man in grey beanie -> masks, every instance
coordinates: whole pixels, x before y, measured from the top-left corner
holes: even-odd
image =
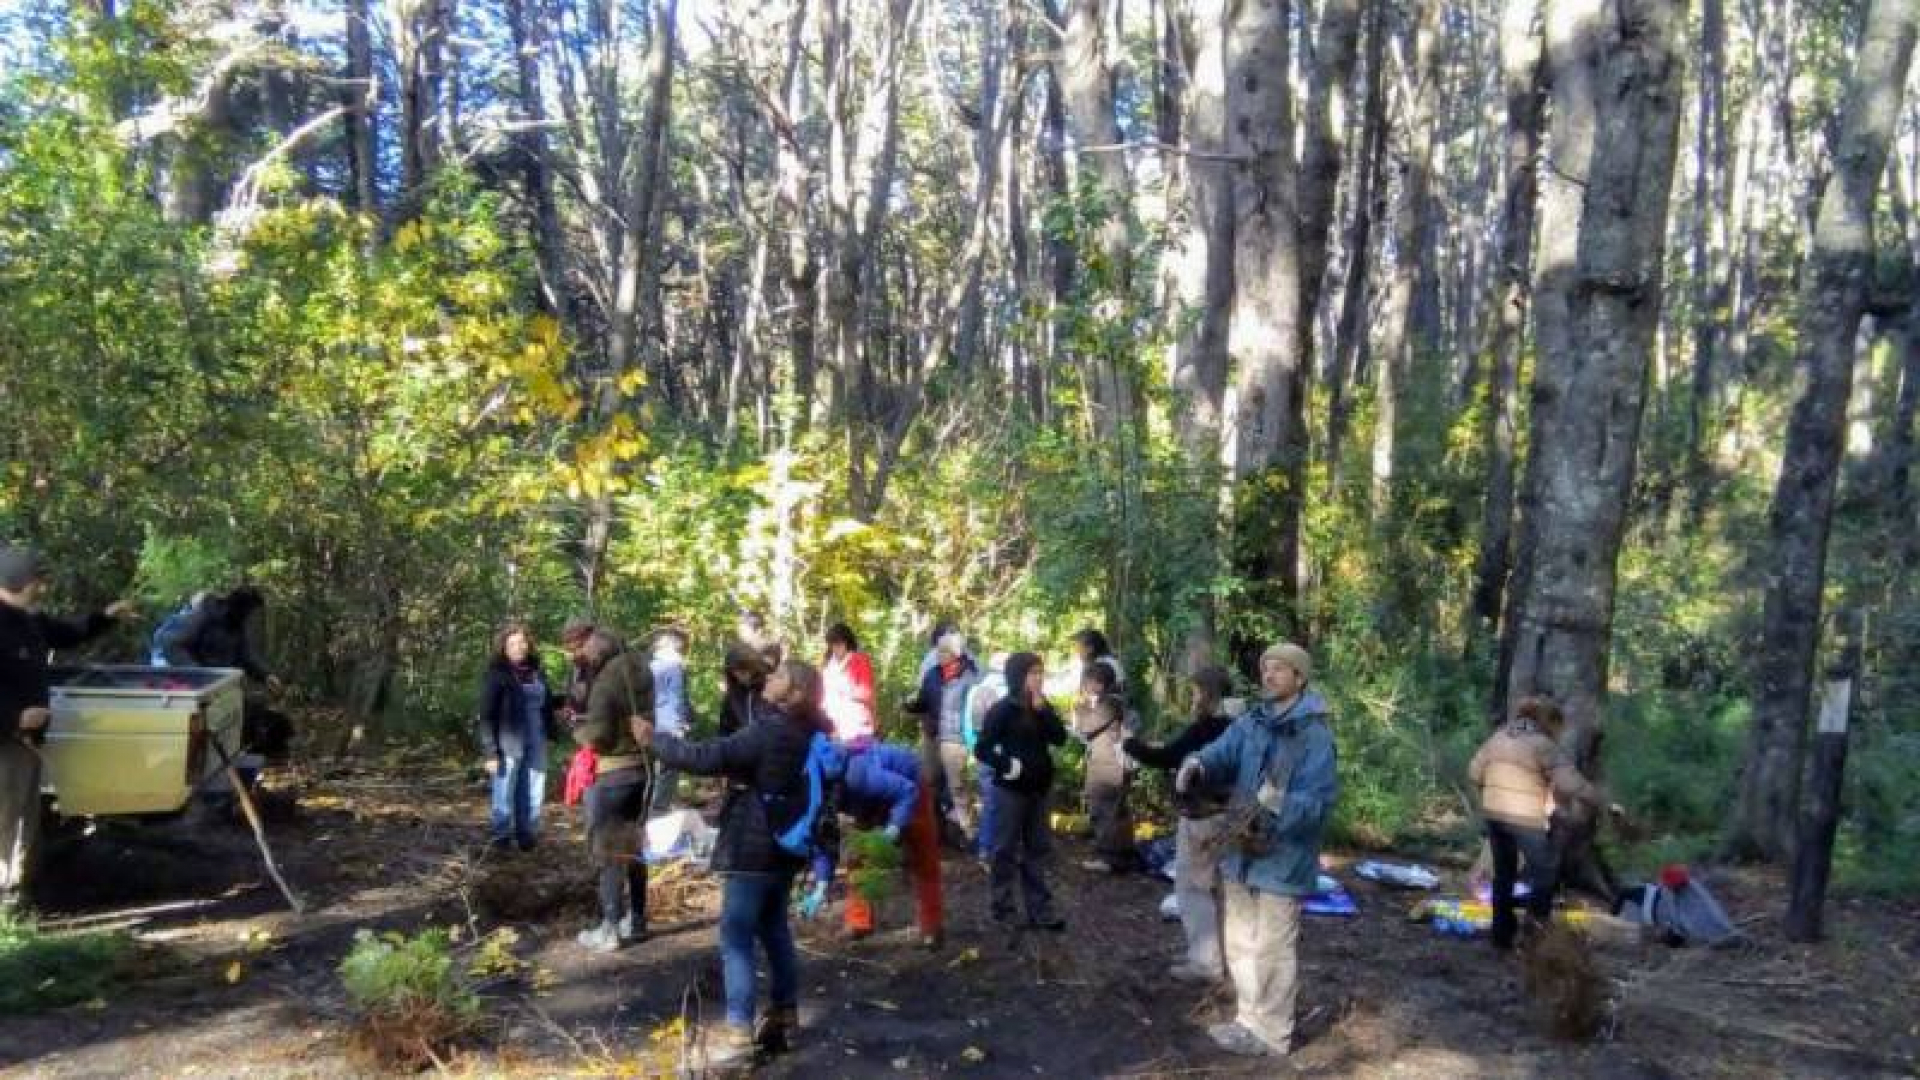
[[[38,611],[45,586],[43,565],[37,553],[26,547],[0,545],[0,910],[16,906],[22,898],[39,824],[40,755],[34,744],[42,739],[50,717],[48,651],[79,645],[109,628],[132,608],[122,601],[79,622],[62,621]]]

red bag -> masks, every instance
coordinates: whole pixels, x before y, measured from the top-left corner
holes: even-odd
[[[598,755],[591,747],[581,747],[573,756],[566,771],[563,792],[564,804],[568,806],[578,805],[585,792],[594,782],[597,775]]]

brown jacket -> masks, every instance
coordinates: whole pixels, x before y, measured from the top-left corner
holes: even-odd
[[[1483,816],[1517,827],[1544,830],[1556,801],[1562,804],[1592,799],[1593,789],[1553,739],[1529,722],[1519,720],[1500,729],[1481,746],[1469,765],[1470,780],[1479,788]]]
[[[598,768],[601,775],[645,764],[646,758],[632,734],[630,718],[636,715],[652,722],[654,705],[652,673],[648,659],[630,649],[613,656],[594,677],[588,697],[588,708],[573,732],[575,742],[594,749],[599,756]]]

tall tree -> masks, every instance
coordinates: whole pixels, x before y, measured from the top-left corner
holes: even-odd
[[[1431,358],[1440,344],[1415,332],[1422,321],[1420,299],[1434,270],[1424,256],[1429,249],[1433,215],[1433,165],[1443,39],[1439,0],[1412,0],[1403,45],[1405,77],[1400,84],[1399,202],[1394,221],[1394,262],[1379,312],[1383,331],[1375,380],[1376,418],[1372,458],[1375,507],[1387,504],[1403,453],[1403,407],[1415,358]]]
[[[1346,263],[1332,356],[1327,376],[1328,422],[1324,456],[1327,463],[1328,491],[1337,495],[1343,485],[1346,433],[1351,411],[1352,388],[1364,366],[1370,339],[1370,324],[1366,318],[1375,224],[1386,216],[1386,187],[1383,174],[1387,135],[1386,46],[1390,32],[1386,4],[1375,4],[1371,6],[1365,31],[1367,43],[1363,64],[1364,91],[1360,125],[1361,151],[1357,156],[1351,186],[1349,217],[1343,239]]]
[[[1896,123],[1920,20],[1920,8],[1908,0],[1870,0],[1854,68],[1839,115],[1833,174],[1822,196],[1799,306],[1800,332],[1796,361],[1803,388],[1789,420],[1785,450],[1770,514],[1771,563],[1767,582],[1760,649],[1755,656],[1755,702],[1738,802],[1725,839],[1729,855],[1782,859],[1793,845],[1812,679],[1821,623],[1829,533],[1853,374],[1855,337],[1866,307],[1874,257],[1875,202]]]
[[[1510,562],[1515,467],[1518,370],[1525,328],[1537,184],[1542,95],[1545,87],[1545,54],[1540,32],[1538,3],[1508,3],[1501,24],[1502,89],[1506,115],[1498,283],[1490,298],[1489,339],[1484,349],[1489,361],[1482,436],[1487,452],[1486,488],[1473,598],[1474,614],[1489,626],[1498,621]]]
[[[378,205],[377,163],[378,97],[374,72],[369,0],[348,0],[346,15],[346,82],[341,91],[342,102],[350,107],[343,117],[348,159],[350,204],[363,211],[374,211]]]
[[[1544,692],[1558,699],[1570,719],[1568,740],[1584,755],[1600,722],[1614,609],[1615,569],[1633,482],[1650,356],[1662,301],[1662,270],[1679,120],[1683,5],[1679,0],[1548,0],[1545,26],[1552,92],[1546,166],[1541,173],[1534,297],[1537,360],[1531,395],[1530,449],[1522,498],[1517,562],[1503,638],[1500,690],[1504,716],[1522,696]]]

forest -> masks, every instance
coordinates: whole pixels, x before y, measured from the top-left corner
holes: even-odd
[[[1898,0],[4,0],[0,9],[0,536],[43,552],[60,611],[137,595],[147,617],[101,652],[143,652],[150,624],[198,590],[253,584],[267,597],[261,643],[301,709],[336,718],[326,750],[373,755],[471,739],[475,689],[502,620],[527,618],[546,643],[576,614],[631,633],[685,629],[696,716],[711,716],[724,646],[747,610],[808,656],[834,622],[858,628],[889,703],[907,696],[933,627],[956,624],[981,646],[1063,657],[1075,629],[1103,628],[1130,673],[1149,729],[1177,728],[1192,670],[1211,659],[1250,681],[1273,641],[1309,646],[1340,743],[1333,846],[1471,853],[1468,757],[1523,696],[1557,698],[1629,823],[1608,843],[1638,873],[1672,861],[1789,867],[1810,810],[1816,719],[1842,679],[1847,752],[1832,877],[1840,895],[1906,904],[1920,888],[1920,503],[1914,471],[1920,392],[1920,7]]]

